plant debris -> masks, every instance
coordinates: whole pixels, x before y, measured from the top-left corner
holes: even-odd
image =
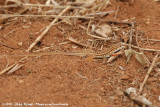
[[[160,105],[159,99],[160,93],[159,94],[160,84],[159,80],[160,72],[160,60],[159,55],[160,51],[160,47],[159,25],[157,24],[160,20],[158,17],[159,7],[158,0],[147,1],[143,0],[134,1],[136,0],[40,0],[36,1],[32,0],[1,0],[0,4],[0,81],[1,85],[0,89],[1,95],[0,101],[4,104],[8,101],[8,104],[15,102],[19,103],[24,101],[36,104],[37,102],[42,103],[51,102],[57,104],[67,104],[70,106],[96,106],[106,106],[110,107],[115,106],[121,107],[158,106]],[[125,96],[124,91],[126,92],[129,97]],[[139,91],[136,93],[137,87],[139,87]],[[33,94],[34,93],[35,97],[31,98]],[[14,92],[14,96],[10,93]]]

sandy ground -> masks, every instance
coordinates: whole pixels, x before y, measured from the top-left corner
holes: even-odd
[[[22,64],[24,66],[12,74],[9,75],[5,74],[0,76],[0,104],[4,105],[10,103],[13,107],[16,103],[20,105],[25,103],[36,104],[34,103],[45,104],[67,104],[70,106],[82,107],[86,106],[95,107],[132,107],[138,107],[137,103],[132,103],[131,99],[124,94],[125,89],[131,87],[138,89],[144,78],[148,70],[148,67],[143,67],[133,56],[128,64],[126,64],[126,58],[124,54],[110,63],[103,64],[103,60],[97,59],[99,60],[88,61],[86,58],[77,56],[53,55],[37,57],[28,57]],[[160,4],[155,2],[152,0],[134,0],[134,2],[119,2],[116,0],[111,0],[111,6],[106,7],[106,11],[115,10],[119,7],[119,11],[115,20],[120,21],[128,19],[136,22],[135,28],[139,33],[137,43],[134,40],[133,44],[145,48],[160,49],[160,42],[150,41],[151,40],[146,41],[145,39],[153,39],[160,40]],[[18,55],[26,53],[25,51],[35,39],[39,36],[40,33],[37,34],[40,30],[51,23],[52,19],[38,18],[11,18],[5,21],[1,21],[1,25],[5,25],[0,31],[0,55]],[[63,51],[67,52],[80,51],[86,50],[72,43],[58,45],[65,42],[68,35],[85,43],[85,41],[91,38],[85,33],[87,32],[76,25],[70,25],[62,22],[52,27],[39,44],[35,46],[33,50],[41,49],[44,47],[54,46],[45,51]],[[158,72],[153,70],[143,90],[143,95],[154,104],[160,107],[160,102],[158,99],[160,95],[160,76],[155,76]],[[156,53],[154,52],[144,51],[144,53],[151,63]],[[0,62],[0,71],[7,65],[6,57],[1,57]],[[23,57],[12,57],[8,56],[9,64],[10,65],[21,59]],[[105,20],[112,20],[115,14],[111,14],[103,18]],[[106,47],[113,43],[100,42]],[[81,21],[77,21],[78,24],[86,24]]]

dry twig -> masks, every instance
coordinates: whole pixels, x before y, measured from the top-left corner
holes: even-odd
[[[143,40],[147,40],[155,42],[160,42],[160,40],[156,39],[140,39]]]
[[[11,5],[6,5],[0,6],[0,8],[5,9],[3,8],[17,7],[21,7],[19,6],[26,7],[51,7],[55,8],[59,9],[57,8],[62,9],[68,7],[66,6],[56,6],[52,5],[38,4],[22,4],[20,5],[15,4]],[[72,6],[71,7],[71,8],[76,9],[81,9],[84,7]]]
[[[116,19],[119,11],[120,6],[118,6],[117,10],[116,10],[114,18]]]
[[[160,50],[154,49],[142,48],[137,46],[131,45],[131,47],[144,51],[156,52],[160,52]],[[121,44],[124,45],[129,46],[129,44],[123,43]]]
[[[145,98],[144,96],[138,95],[136,89],[132,87],[128,88],[125,90],[125,92],[131,99],[133,101],[143,104],[145,106],[146,105],[150,107],[153,106],[152,102]],[[132,105],[134,104],[132,103],[131,103]],[[154,107],[155,107],[155,106],[154,105]]]
[[[9,32],[4,35],[0,36],[2,37],[5,37],[10,34],[19,29],[20,28],[22,27],[19,27]]]
[[[131,49],[131,47],[133,35],[134,22],[133,21],[131,28],[129,38],[129,49]],[[129,62],[132,55],[133,54],[129,54],[127,58],[127,64]]]
[[[151,65],[147,73],[143,82],[140,86],[139,93],[138,91],[139,95],[142,94],[143,89],[146,83],[151,72],[155,65],[157,59],[159,55],[159,54],[159,53],[155,55],[157,56],[155,56]]]
[[[0,75],[4,74],[4,73],[13,68],[16,64],[13,64],[8,67],[4,69],[0,72]]]
[[[16,64],[12,69],[7,72],[7,74],[10,74],[21,68],[23,65],[20,65]]]
[[[87,79],[89,79],[85,76],[84,76],[77,72],[74,73],[77,74],[80,78]]]
[[[2,56],[6,57],[6,59],[7,63],[5,68],[7,68],[9,64],[9,60],[7,56],[8,55],[1,55],[0,58],[4,57]]]
[[[0,45],[4,46],[8,48],[15,49],[19,49],[16,47],[14,47],[7,45],[3,43],[2,44],[0,40]]]
[[[55,23],[59,18],[55,18],[50,24],[51,25],[48,25],[46,29],[43,31],[41,35],[37,37],[37,38],[30,46],[27,50],[27,51],[31,51],[32,48],[39,42],[50,29]],[[67,7],[63,10],[62,11],[58,16],[61,16],[71,7],[69,6]]]
[[[2,16],[1,20],[3,18],[16,17],[47,17],[60,18],[77,18],[90,19],[94,19],[94,17],[80,16],[66,16],[52,15],[27,15],[13,14],[0,14],[0,16]]]
[[[71,37],[68,37],[67,39],[72,42],[83,47],[91,48],[93,47],[88,46],[77,41]]]

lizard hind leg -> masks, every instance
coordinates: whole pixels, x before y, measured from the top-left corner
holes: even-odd
[[[102,64],[103,63],[105,65],[107,60],[106,56],[105,58],[104,56]]]
[[[87,56],[86,60],[89,61],[94,61],[94,55],[87,55]]]

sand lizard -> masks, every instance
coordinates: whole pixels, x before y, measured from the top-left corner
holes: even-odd
[[[93,55],[93,58],[97,59],[95,58],[105,58],[110,57],[110,56],[124,48],[125,47],[120,45],[120,44],[117,44],[113,45],[105,50],[100,51],[93,53],[92,57]]]
[[[109,49],[108,47],[108,49],[96,52],[50,52],[36,53],[29,54],[15,55],[7,55],[13,57],[18,57],[33,56],[42,56],[53,55],[58,54],[67,55],[82,56],[87,56],[93,59],[97,59],[100,58],[101,59],[106,58],[110,56],[116,52],[122,49],[123,48],[125,47],[123,45],[122,47],[119,43],[117,44],[112,45]]]

